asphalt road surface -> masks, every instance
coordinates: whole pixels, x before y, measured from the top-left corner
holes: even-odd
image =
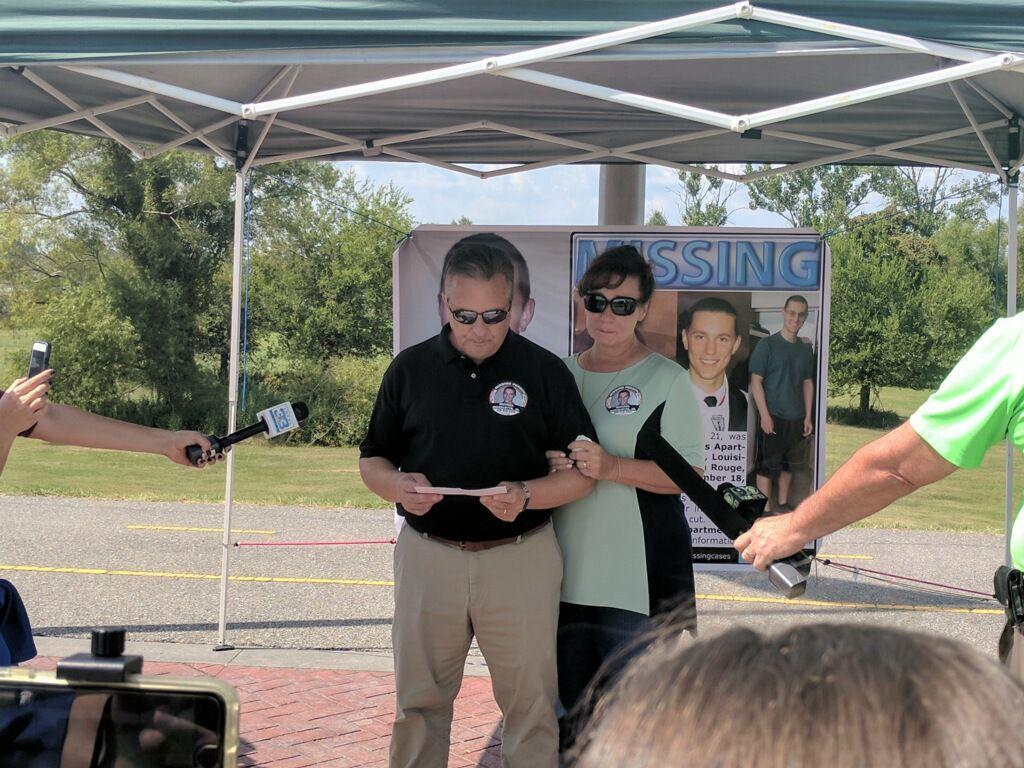
[[[223,511],[217,505],[110,501],[0,496],[0,576],[13,582],[23,594],[36,635],[86,638],[93,625],[125,625],[132,640],[217,644]],[[227,641],[238,647],[347,649],[389,654],[392,599],[392,545],[387,543],[328,546],[231,547]],[[803,600],[783,601],[763,576],[755,573],[697,574],[699,629],[704,636],[738,624],[770,631],[800,622],[849,621],[906,627],[958,638],[987,654],[993,654],[1002,622],[1002,608],[993,601],[944,591],[924,593],[919,586],[882,583],[819,565]],[[1004,557],[1002,537],[976,534],[855,529],[830,537],[821,553],[847,564],[991,593],[991,576]],[[236,505],[231,541],[271,543],[380,540],[394,537],[392,514],[385,511]]]

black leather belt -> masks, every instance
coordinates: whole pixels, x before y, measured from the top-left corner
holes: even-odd
[[[520,543],[524,538],[528,537],[550,525],[550,520],[517,536],[493,540],[479,541],[461,541],[453,540],[426,533],[418,532],[423,538],[466,551],[473,552],[485,551],[503,545]]]

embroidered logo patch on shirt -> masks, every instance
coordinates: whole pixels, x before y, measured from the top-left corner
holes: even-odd
[[[488,400],[494,412],[502,416],[514,416],[522,412],[527,406],[528,397],[523,387],[511,380],[497,384],[489,393]]]
[[[628,415],[636,412],[639,408],[642,401],[642,393],[638,388],[629,385],[625,385],[615,388],[610,392],[605,401],[606,410],[610,413],[616,415]]]

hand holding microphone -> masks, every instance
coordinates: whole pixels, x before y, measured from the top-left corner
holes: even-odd
[[[257,414],[259,422],[222,437],[208,436],[213,459],[207,457],[207,452],[198,444],[187,446],[186,453],[189,461],[195,466],[201,467],[210,462],[224,457],[224,452],[233,445],[256,435],[265,434],[268,439],[297,429],[299,425],[309,414],[309,410],[305,403],[299,402],[293,404],[287,402],[265,409]]]
[[[762,525],[770,521],[761,518],[767,498],[755,488],[745,487],[740,488],[725,484],[716,489],[706,482],[689,464],[661,435],[656,428],[645,426],[637,436],[637,446],[664,471],[673,482],[683,490],[690,499],[726,536],[735,542],[737,547],[750,541],[748,533],[757,520]],[[767,569],[770,582],[787,598],[798,597],[804,593],[812,559],[800,550],[789,556],[772,561],[763,555],[754,559],[761,570]]]

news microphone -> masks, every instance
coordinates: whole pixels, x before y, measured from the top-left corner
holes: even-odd
[[[260,434],[265,434],[268,439],[297,429],[300,422],[307,418],[309,410],[305,403],[299,402],[293,404],[286,402],[266,409],[257,414],[259,421],[254,424],[222,437],[208,436],[215,459],[222,458],[226,449],[239,442]],[[194,466],[203,467],[208,461],[201,446],[194,444],[186,447],[187,458]]]
[[[646,426],[638,433],[637,445],[693,502],[729,539],[734,540],[751,528],[755,520],[762,515],[767,498],[755,488],[737,487],[724,483],[717,490],[704,480],[682,456],[652,427]],[[787,598],[794,598],[804,594],[812,558],[801,552],[775,562],[769,568],[769,581]]]

